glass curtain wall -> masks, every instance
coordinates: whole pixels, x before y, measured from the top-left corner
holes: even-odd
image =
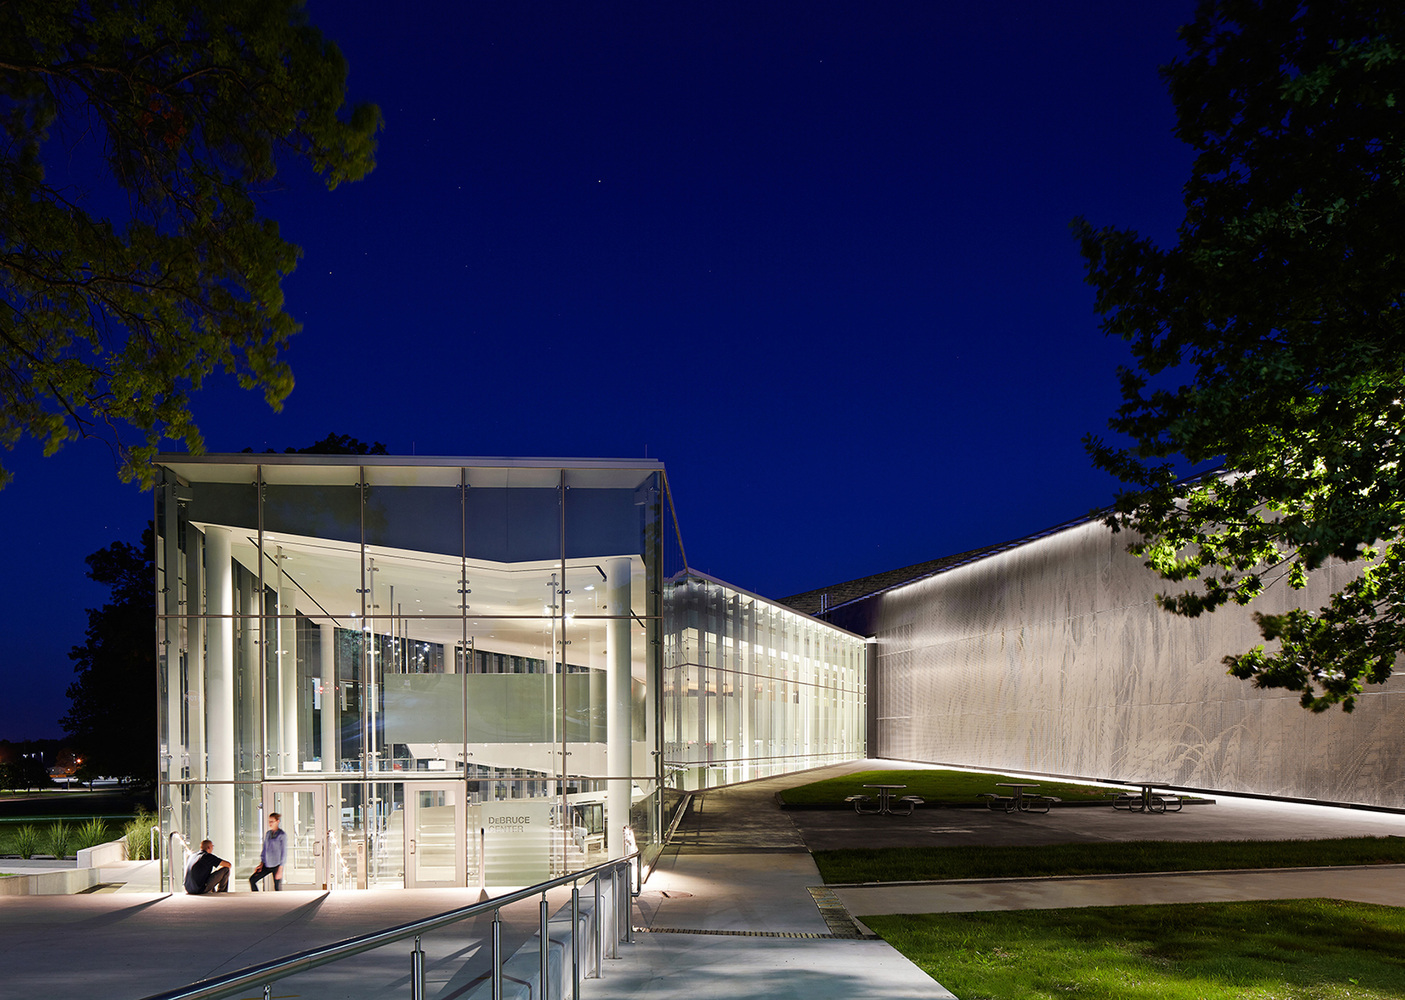
[[[585,462],[569,467],[539,462],[252,455],[163,458],[156,501],[160,670],[160,817],[164,834],[179,833],[192,848],[207,836],[243,877],[256,863],[266,813],[284,810],[299,883],[330,886],[521,885],[623,853],[627,827],[641,847],[655,844],[662,816],[658,749],[664,565],[682,565],[663,470],[657,462]]]
[[[685,571],[669,580],[664,612],[665,642],[661,713],[663,753],[670,786],[695,790],[860,758],[865,753],[865,639],[693,571]]]

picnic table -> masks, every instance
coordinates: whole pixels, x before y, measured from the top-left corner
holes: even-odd
[[[1146,783],[1135,783],[1140,790],[1139,794],[1128,791],[1108,793],[1114,795],[1113,807],[1131,812],[1153,813],[1178,812],[1182,807],[1182,799],[1177,793],[1163,791],[1159,792],[1155,791],[1157,785]]]
[[[845,801],[852,804],[856,812],[862,814],[910,816],[917,805],[923,804],[923,799],[916,795],[908,795],[897,799],[898,803],[907,805],[906,812],[895,812],[893,808],[893,793],[906,788],[905,784],[875,784],[863,784],[864,788],[876,789],[878,793],[878,804],[876,808],[870,807],[871,796],[862,794],[847,796]]]
[[[1058,797],[1038,794],[1030,794],[1026,790],[1041,787],[1035,783],[996,782],[997,787],[1014,789],[1012,794],[1007,796],[996,793],[982,793],[982,797],[986,798],[988,808],[995,810],[1003,809],[1008,815],[1017,811],[1028,813],[1047,813],[1053,803],[1061,801]]]

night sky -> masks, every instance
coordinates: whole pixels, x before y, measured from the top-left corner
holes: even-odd
[[[288,309],[305,325],[288,352],[298,385],[281,413],[218,378],[195,401],[210,452],[304,446],[333,432],[384,442],[394,455],[654,457],[665,461],[691,566],[773,598],[1027,534],[1108,503],[1116,484],[1090,467],[1079,439],[1102,429],[1118,401],[1115,368],[1128,353],[1100,333],[1069,222],[1077,215],[1173,241],[1191,154],[1172,137],[1173,113],[1156,69],[1180,53],[1175,28],[1191,18],[1191,2],[959,4],[941,2],[377,3],[311,0],[310,15],[350,60],[350,98],[378,102],[387,120],[375,172],[330,194],[302,167],[286,172],[265,207],[305,255],[285,286]],[[46,460],[29,440],[2,457],[17,479],[0,493],[8,559],[0,589],[0,738],[57,737],[73,668],[67,656],[105,590],[85,579],[83,556],[117,539],[136,541],[153,508],[150,495],[119,483],[105,445],[83,441]]]

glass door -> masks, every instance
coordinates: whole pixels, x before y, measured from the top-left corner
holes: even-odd
[[[321,785],[301,784],[265,784],[263,788],[263,818],[275,812],[280,814],[281,827],[287,835],[287,850],[284,865],[283,888],[288,889],[323,889],[327,888],[326,863],[325,787]],[[273,888],[266,880],[260,888]]]
[[[407,783],[405,787],[405,887],[456,887],[466,885],[466,796],[462,782]]]

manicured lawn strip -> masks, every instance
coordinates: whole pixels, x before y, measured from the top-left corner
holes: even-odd
[[[1100,842],[1029,846],[924,847],[814,851],[813,856],[826,883],[844,883],[1064,875],[1357,865],[1405,863],[1405,837],[1362,837],[1325,840],[1175,842],[1169,841]]]
[[[863,784],[884,783],[908,785],[899,795],[915,794],[932,804],[968,804],[978,802],[981,793],[992,792],[1008,794],[1010,790],[995,787],[999,781],[1017,782],[1029,780],[996,773],[976,773],[963,771],[922,769],[918,770],[885,770],[865,771],[786,789],[780,794],[787,805],[843,805],[846,796],[856,794],[876,795],[875,790],[862,788]],[[1066,801],[1083,800],[1109,801],[1111,789],[1053,781],[1040,780],[1034,793],[1056,796]]]
[[[865,923],[962,1000],[1025,1000],[1073,996],[1095,1000],[1264,1000],[1271,998],[1368,998],[1372,1000],[1405,997],[1405,909],[1317,899],[1242,903],[1176,904],[950,914],[863,916]]]

